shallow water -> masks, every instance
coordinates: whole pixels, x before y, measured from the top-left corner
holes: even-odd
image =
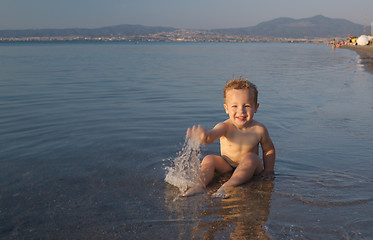
[[[14,43],[0,45],[0,232],[0,238],[9,239],[29,238],[110,239],[243,239],[369,239],[373,234],[373,193],[372,188],[373,146],[373,75],[364,71],[357,54],[346,49],[332,50],[324,45],[263,43],[236,44],[226,43],[151,43],[147,44],[101,43]],[[258,85],[260,106],[255,118],[267,126],[277,151],[275,181],[253,181],[237,188],[230,199],[219,200],[210,198],[208,193],[185,199],[178,198],[179,190],[164,181],[168,168],[182,149],[187,128],[195,124],[210,128],[227,117],[223,109],[222,87],[234,75],[247,77]],[[218,143],[201,147],[201,155],[219,153]],[[213,192],[230,176],[224,176],[217,179],[207,190]]]

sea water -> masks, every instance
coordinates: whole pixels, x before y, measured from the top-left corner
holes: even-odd
[[[189,188],[201,184],[201,180],[200,178],[201,174],[200,159],[201,158],[200,143],[196,141],[191,138],[186,138],[184,144],[182,148],[178,153],[176,158],[171,161],[171,166],[166,167],[166,175],[165,180],[166,182],[175,186],[183,193]]]
[[[368,239],[372,237],[373,180],[373,75],[365,71],[356,52],[344,49],[332,49],[324,45],[310,44],[261,43],[1,43],[0,51],[0,238],[5,239],[165,239],[251,239]],[[254,118],[267,127],[276,148],[275,180],[271,181],[252,181],[234,189],[230,199],[213,199],[204,194],[188,198],[177,198],[181,193],[179,188],[165,181],[166,176],[173,176],[180,184],[181,190],[185,189],[196,172],[183,177],[185,167],[196,169],[198,161],[208,154],[220,154],[218,142],[197,147],[185,141],[186,129],[200,123],[206,130],[227,119],[223,105],[222,88],[233,75],[246,77],[257,85],[259,92],[259,108]],[[207,187],[208,192],[219,187],[227,178],[221,177]]]

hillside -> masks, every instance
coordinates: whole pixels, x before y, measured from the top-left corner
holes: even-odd
[[[297,38],[314,38],[318,37],[322,38],[333,37],[345,37],[351,34],[354,35],[361,35],[363,32],[364,26],[359,24],[354,23],[344,19],[334,19],[325,17],[321,15],[318,15],[313,17],[300,19],[284,18],[279,18],[258,24],[258,25],[251,27],[231,29],[223,29],[211,30],[222,33],[226,33],[246,35],[265,37]],[[370,34],[370,28],[367,27],[366,31]]]
[[[176,30],[176,28],[166,27],[153,27],[138,25],[132,25],[124,24],[122,25],[113,26],[91,29],[76,28],[68,29],[38,29],[16,30],[0,30],[0,37],[7,38],[35,37],[46,37],[73,36],[96,37],[108,37],[112,36],[133,35],[145,35],[158,33],[163,32],[171,32]]]
[[[175,38],[195,38],[196,35],[201,36],[205,40],[211,39],[211,36],[216,39],[223,36],[232,35],[236,36],[236,38],[245,37],[286,38],[323,38],[346,37],[350,35],[359,35],[363,34],[364,25],[354,23],[344,19],[333,19],[319,15],[309,18],[298,19],[286,18],[279,18],[261,23],[255,26],[242,28],[216,29],[208,30],[189,30],[166,27],[152,27],[140,25],[130,25],[126,24],[92,29],[73,28],[71,29],[39,29],[17,30],[0,30],[0,39],[25,38],[29,38],[38,37],[42,38],[65,37],[101,38],[105,38],[125,36],[140,36],[143,38],[150,37],[150,34],[169,35],[178,36]],[[367,27],[365,32],[370,33],[370,27]]]

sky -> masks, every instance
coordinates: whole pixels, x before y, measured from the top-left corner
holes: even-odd
[[[262,22],[271,20],[280,17],[288,17],[296,19],[306,18],[321,15],[331,18],[343,18],[362,25],[370,25],[373,20],[373,0],[367,0],[260,0],[131,0],[0,0],[0,30],[13,29],[69,28],[93,28],[124,24],[137,24],[149,26],[159,26],[192,29],[208,29],[245,27],[254,26]]]

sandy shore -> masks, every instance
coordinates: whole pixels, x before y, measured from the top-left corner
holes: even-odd
[[[366,71],[373,73],[373,47],[372,45],[366,46],[353,46],[345,45],[340,48],[350,49],[358,53],[359,54]]]

